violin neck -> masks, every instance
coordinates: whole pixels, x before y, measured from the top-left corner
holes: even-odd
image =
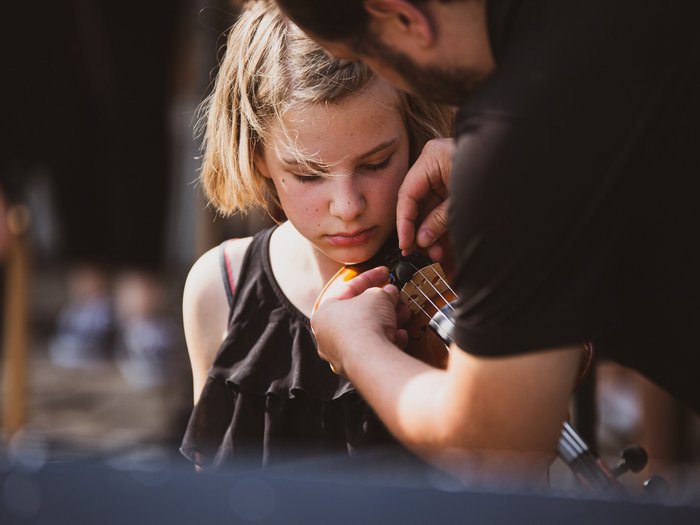
[[[427,316],[429,326],[448,347],[453,341],[454,326],[454,304],[457,299],[456,295],[447,282],[443,269],[439,263],[434,263],[417,270],[410,280],[401,288],[401,300],[415,313],[421,313]]]

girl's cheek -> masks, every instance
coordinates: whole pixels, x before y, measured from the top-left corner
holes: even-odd
[[[405,166],[406,169],[398,169],[394,174],[392,178],[393,184],[391,189],[391,193],[398,194],[398,190],[403,182],[408,168],[409,167]]]

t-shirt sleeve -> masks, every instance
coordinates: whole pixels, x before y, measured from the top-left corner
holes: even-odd
[[[563,151],[549,135],[535,129],[523,134],[524,124],[502,118],[480,116],[471,119],[472,128],[460,136],[454,166],[450,215],[451,234],[456,260],[455,288],[459,297],[456,312],[456,341],[460,348],[479,355],[502,355],[583,342],[609,317],[613,298],[604,284],[610,280],[625,222],[621,209],[614,210],[617,187],[614,177],[607,185],[604,177],[588,178],[582,160]]]
[[[561,2],[520,3],[520,11],[509,17],[509,30],[497,71],[461,110],[458,119],[458,146],[451,179],[450,233],[456,264],[454,283],[457,295],[455,342],[466,351],[478,355],[506,355],[582,343],[605,331],[616,315],[615,279],[619,269],[620,254],[639,206],[636,195],[645,190],[632,178],[645,135],[673,71],[664,66],[666,49],[658,49],[658,39],[651,43],[645,28],[658,14],[645,7],[632,15],[619,2]]]

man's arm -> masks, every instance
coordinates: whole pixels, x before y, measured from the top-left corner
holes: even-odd
[[[540,473],[553,459],[562,422],[566,417],[569,397],[580,359],[580,349],[576,347],[554,349],[508,358],[482,358],[472,356],[453,345],[446,370],[435,369],[403,353],[393,342],[396,326],[394,311],[399,295],[394,287],[378,288],[386,277],[386,271],[379,269],[364,273],[361,283],[356,282],[344,293],[344,300],[329,300],[321,306],[312,319],[321,355],[328,360],[355,385],[399,441],[434,464],[467,480],[476,475],[480,481],[495,481],[491,476]]]

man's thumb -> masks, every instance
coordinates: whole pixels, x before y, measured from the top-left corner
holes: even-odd
[[[447,232],[448,222],[448,209],[449,199],[447,199],[430,212],[423,221],[418,231],[416,243],[423,248],[428,248]]]

